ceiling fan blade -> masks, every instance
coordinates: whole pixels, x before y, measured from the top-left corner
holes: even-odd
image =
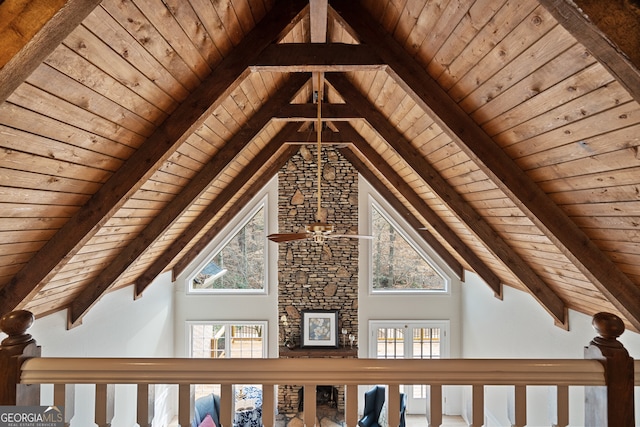
[[[373,239],[373,236],[367,235],[344,234],[343,234],[332,234],[325,237],[330,238],[337,238],[344,237],[349,238],[368,239]]]
[[[269,240],[277,243],[290,241],[297,240],[301,240],[310,237],[310,233],[281,233],[277,234],[271,234],[267,236]]]

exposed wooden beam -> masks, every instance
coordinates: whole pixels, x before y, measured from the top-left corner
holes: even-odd
[[[567,328],[567,309],[563,302],[531,268],[491,227],[440,175],[417,151],[411,148],[411,143],[389,123],[386,117],[375,108],[349,81],[344,75],[328,73],[326,79],[364,118],[376,131],[406,162],[455,214],[467,225],[468,229],[512,271],[531,292],[533,297],[551,314],[557,324]]]
[[[317,104],[289,104],[284,106],[275,114],[274,119],[278,120],[295,121],[317,121]],[[323,104],[322,105],[321,121],[345,121],[352,120],[357,118],[352,107],[347,104]]]
[[[311,43],[326,43],[327,39],[327,27],[328,5],[328,0],[310,0],[310,35]]]
[[[300,145],[317,144],[317,134],[311,127],[309,130],[301,131],[295,133],[288,139],[287,143]],[[339,132],[335,132],[327,129],[323,130],[321,136],[323,144],[344,144],[342,137]]]
[[[500,279],[459,237],[431,208],[402,178],[357,132],[350,124],[338,124],[338,129],[353,143],[352,147],[362,153],[369,162],[409,202],[430,225],[469,265],[487,284],[498,298],[502,299],[502,285]],[[393,194],[388,190],[380,189],[372,180],[379,181],[373,173],[367,170],[360,173],[389,201]],[[411,224],[417,229],[424,225],[408,219]],[[432,245],[431,239],[424,237],[428,244]],[[422,234],[426,235],[427,230],[419,230]],[[405,216],[412,215],[406,210]],[[399,207],[394,207],[399,211]],[[462,275],[458,277],[463,279]]]
[[[327,43],[327,21],[329,4],[327,0],[309,0],[309,30],[311,41],[311,43]],[[323,77],[318,78],[319,71],[315,71],[313,74],[313,93],[323,93],[318,86],[318,83],[324,81]]]
[[[284,43],[271,45],[255,61],[251,67],[251,71],[288,72],[321,72],[334,71],[338,72],[355,71],[369,71],[384,70],[386,66],[373,49],[368,46],[336,43],[324,44],[307,44]]]
[[[74,300],[69,309],[69,319],[72,325],[77,324],[80,319],[134,262],[147,250],[150,245],[160,237],[223,172],[262,129],[269,123],[274,112],[284,104],[289,102],[309,79],[310,75],[294,74],[284,86],[268,100],[198,173],[182,191],[131,241],[127,245],[92,282],[91,286],[86,287]],[[296,130],[300,124],[294,124]]]
[[[310,31],[309,29],[311,43],[327,43],[328,11],[328,0],[310,0]],[[314,93],[323,93],[318,86],[318,83],[323,81],[322,75],[319,79],[318,76],[319,70],[312,73],[313,75],[312,84]]]
[[[0,69],[26,45],[27,45],[49,20],[65,6],[66,0],[46,0],[18,1],[15,0],[0,9],[0,47]]]
[[[422,238],[447,265],[460,281],[464,279],[464,268],[446,248],[427,230],[420,230],[421,223],[400,201],[375,175],[369,166],[357,156],[352,146],[345,148],[338,149],[341,153],[356,169],[380,194],[403,218],[416,232],[420,234]]]
[[[48,20],[38,29],[29,30],[24,28],[14,28],[15,34],[7,34],[7,27],[2,33],[0,44],[3,50],[9,50],[11,45],[6,39],[12,36],[22,45],[12,49],[11,58],[7,61],[0,64],[0,104],[4,102],[9,96],[79,24],[100,4],[102,0],[73,0],[59,1],[40,0],[29,2],[29,16]],[[37,22],[33,19],[28,19],[30,23]]]
[[[635,64],[596,26],[572,0],[540,0],[540,4],[570,33],[589,50],[596,60],[606,68],[622,86],[626,88],[636,101],[640,103],[640,64]]]
[[[181,234],[172,243],[167,250],[160,255],[138,278],[135,283],[136,297],[139,297],[146,288],[198,234],[201,230],[205,228],[224,206],[238,194],[242,189],[278,151],[283,145],[289,135],[297,130],[297,126],[294,122],[285,126],[243,170],[237,179],[233,180]],[[270,164],[255,181],[255,183],[245,190],[243,197],[252,198],[268,182],[298,149],[294,146],[287,146],[277,160]],[[222,229],[223,225],[218,221],[195,245],[200,249],[212,240],[211,233],[216,234]],[[236,202],[231,210],[236,213],[244,206]],[[232,214],[228,213],[227,220],[229,220]]]
[[[189,250],[186,254],[177,261],[172,270],[172,277],[174,281],[196,258],[208,245],[234,218],[242,209],[257,193],[280,169],[294,155],[298,152],[299,147],[291,146],[286,148],[276,161],[266,170],[262,174],[256,181],[264,184],[252,186],[243,192],[237,200]],[[276,136],[277,140],[282,136]]]
[[[362,42],[377,47],[378,53],[389,65],[388,72],[394,79],[439,125],[479,167],[512,201],[604,295],[634,327],[640,330],[640,288],[624,274],[608,256],[604,254],[574,222],[548,196],[482,129],[470,116],[466,114],[413,58],[389,36],[383,33],[373,18],[367,15],[365,11],[344,0],[337,0],[339,12],[346,27],[355,33]]]
[[[180,144],[203,123],[206,119],[236,87],[248,71],[248,67],[262,50],[285,35],[301,18],[306,2],[295,0],[276,6],[269,13],[220,64],[213,72],[173,113],[90,199],[31,259],[0,291],[0,315],[11,311],[33,297],[44,285],[47,279],[54,276],[125,202],[172,155]]]

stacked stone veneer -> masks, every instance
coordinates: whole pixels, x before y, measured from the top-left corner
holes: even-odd
[[[287,333],[293,336],[296,346],[300,346],[300,313],[304,310],[339,310],[338,332],[344,327],[350,333],[357,334],[358,322],[357,316],[358,302],[358,239],[340,238],[321,243],[308,240],[280,243],[278,265],[279,291],[278,318],[285,314],[288,322]],[[304,226],[317,221],[317,150],[315,146],[303,146],[279,172],[279,232],[304,232]],[[358,234],[358,186],[357,171],[334,147],[322,147],[321,221],[332,224],[336,234]],[[279,386],[278,409],[280,413],[297,412],[299,386]],[[342,405],[342,386],[335,385],[340,391],[340,408]],[[285,333],[284,325],[280,325],[280,334]],[[284,336],[280,336],[280,343],[284,342]],[[317,357],[323,357],[320,350]],[[342,345],[342,334],[339,340]]]

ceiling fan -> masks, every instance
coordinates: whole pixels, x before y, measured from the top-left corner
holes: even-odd
[[[321,215],[321,137],[322,131],[321,110],[322,96],[321,73],[318,73],[317,104],[317,122],[316,126],[317,136],[317,205],[316,218],[318,222],[311,223],[305,226],[305,232],[291,233],[278,233],[268,235],[268,239],[277,243],[299,240],[309,239],[316,242],[322,242],[329,239],[345,237],[350,238],[364,238],[371,239],[373,236],[368,236],[349,234],[333,234],[334,228],[332,224],[325,223],[320,221]]]

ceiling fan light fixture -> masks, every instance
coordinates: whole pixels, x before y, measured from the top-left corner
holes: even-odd
[[[316,222],[305,226],[306,231],[316,233],[316,232],[323,233],[331,233],[334,229],[333,225],[325,223],[320,222]]]
[[[306,231],[313,234],[315,236],[326,236],[332,233],[334,229],[333,225],[325,223],[320,222],[316,222],[305,226]]]
[[[323,222],[326,218],[326,212],[324,216],[321,201],[322,159],[321,155],[322,149],[321,135],[322,131],[321,105],[323,100],[321,73],[318,73],[318,91],[313,91],[313,96],[314,100],[317,104],[317,120],[316,124],[317,140],[317,199],[316,222],[310,224],[305,226],[305,233],[281,233],[271,234],[266,237],[270,240],[279,243],[305,239],[309,239],[315,242],[324,242],[326,239],[344,237],[351,238],[372,238],[369,236],[363,236],[346,234],[332,235],[334,229],[333,225]]]
[[[312,235],[312,240],[316,242],[323,242],[326,236],[328,236],[332,233],[334,229],[333,225],[325,223],[320,222],[316,222],[305,226],[306,231]]]

